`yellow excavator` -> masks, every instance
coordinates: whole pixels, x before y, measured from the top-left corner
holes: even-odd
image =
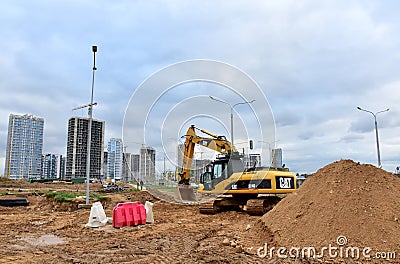
[[[283,196],[296,190],[296,174],[285,168],[255,167],[244,170],[243,156],[236,149],[224,136],[220,136],[191,125],[188,130],[185,136],[186,139],[183,151],[183,165],[179,175],[178,192],[182,200],[196,201],[194,190],[190,186],[190,170],[196,144],[209,148],[220,153],[214,161],[208,166],[210,169],[201,175],[198,192],[204,194],[210,194],[219,195],[216,199],[208,203],[204,203],[200,205],[200,213],[213,214],[227,210],[234,210],[245,211],[251,215],[262,215],[271,209],[280,201]],[[201,137],[196,134],[197,129],[210,137]]]

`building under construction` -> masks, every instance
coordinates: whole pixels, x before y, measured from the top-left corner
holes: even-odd
[[[68,126],[67,152],[66,161],[66,166],[65,179],[69,180],[73,178],[86,178],[87,150],[87,145],[89,122],[89,118],[77,117],[73,117],[69,119]],[[104,141],[105,121],[94,120],[92,121],[90,155],[90,178],[99,179],[103,177],[103,167],[102,169],[104,150]]]
[[[140,173],[140,180],[142,180],[145,182],[151,182],[155,181],[155,158],[156,152],[154,148],[143,145],[142,146],[140,150]]]

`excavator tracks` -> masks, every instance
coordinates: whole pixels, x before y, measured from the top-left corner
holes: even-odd
[[[218,198],[213,201],[208,202],[200,205],[200,213],[205,214],[215,214],[224,211],[242,211],[244,206],[245,205],[243,200],[237,199],[230,197],[225,197],[223,198]]]
[[[260,216],[266,213],[274,207],[282,198],[275,196],[265,196],[267,197],[262,197],[251,199],[245,200],[228,197],[222,198],[218,198],[213,201],[201,204],[199,209],[200,213],[205,214],[215,214],[224,211],[232,210],[237,211],[246,211],[249,215],[253,215]]]
[[[276,196],[266,196],[268,197],[264,197],[255,199],[249,199],[246,204],[246,212],[250,215],[259,215],[259,216],[263,215],[273,208],[273,207],[282,199]]]
[[[205,203],[202,203],[200,206],[199,210],[201,214],[216,214],[218,211],[216,207],[215,208],[214,203],[216,200]]]

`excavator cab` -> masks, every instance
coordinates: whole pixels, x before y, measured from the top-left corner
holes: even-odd
[[[233,173],[238,172],[244,172],[244,165],[240,155],[236,154],[229,157],[223,155],[219,156],[216,160],[212,162],[209,171],[204,172],[200,177],[200,183],[203,184],[205,191],[210,191],[214,189],[217,184],[229,178]],[[183,184],[178,185],[176,194],[179,200],[188,202],[197,201],[195,193],[192,186]]]
[[[209,191],[213,190],[216,185],[222,181],[228,179],[233,173],[238,172],[244,172],[244,165],[240,155],[229,158],[224,156],[218,158],[210,164],[211,170],[203,173],[200,177],[200,183],[204,185],[204,190]]]

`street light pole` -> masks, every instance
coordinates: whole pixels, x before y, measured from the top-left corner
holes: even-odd
[[[93,108],[94,87],[95,73],[97,69],[95,65],[95,59],[97,50],[97,46],[92,46],[93,58],[92,78],[91,95],[91,101],[88,109],[89,117],[88,137],[87,150],[87,155],[86,176],[86,203],[88,206],[89,202],[90,182],[90,170],[91,162],[90,158],[91,150],[91,144],[92,124],[92,120],[93,114],[92,116]]]
[[[163,166],[163,173],[164,171],[163,176],[163,180],[165,180],[166,176],[166,153],[164,153]]]
[[[86,172],[86,205],[90,204],[89,203],[90,180],[90,162],[91,144],[92,122],[92,118],[93,106],[98,104],[93,102],[94,93],[94,89],[95,71],[97,70],[96,65],[96,58],[95,60],[97,50],[97,46],[92,46],[93,58],[92,78],[91,93],[91,100],[89,104],[78,107],[72,110],[76,110],[88,107],[88,114],[89,122],[88,126],[87,147],[87,151]]]
[[[233,124],[233,107],[230,105],[229,104],[230,108],[230,122],[231,142],[233,147],[234,145],[234,136],[233,132],[234,134],[233,129],[234,131]]]
[[[233,147],[234,145],[234,133],[233,116],[233,111],[235,106],[243,104],[250,104],[254,102],[256,100],[240,102],[233,105],[229,104],[229,103],[222,100],[216,98],[212,96],[209,96],[209,98],[215,101],[223,103],[228,105],[230,108],[231,113],[230,114],[230,123],[231,141]]]
[[[380,112],[381,113],[389,111],[389,108],[378,112],[374,113],[368,110],[364,109],[360,108],[362,107],[357,107],[358,110],[366,112],[372,114],[374,118],[375,131],[376,139],[377,152],[378,162],[378,167],[381,168],[381,159],[380,155],[379,140],[378,133],[377,116]]]

